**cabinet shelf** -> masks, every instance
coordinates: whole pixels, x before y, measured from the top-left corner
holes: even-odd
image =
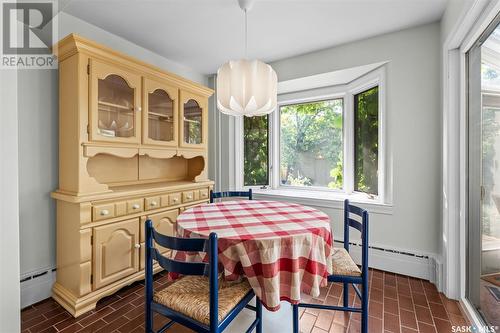
[[[148,111],[148,115],[153,116],[162,117],[167,118],[172,118],[172,116],[169,116],[164,114]],[[168,119],[170,120],[172,119]]]
[[[123,110],[133,111],[134,109],[133,107],[129,107],[117,104],[101,101],[99,101],[98,104],[101,105],[116,108]]]

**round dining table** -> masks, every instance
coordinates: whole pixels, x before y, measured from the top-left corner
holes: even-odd
[[[223,268],[223,277],[227,280],[236,280],[243,276],[247,278],[256,295],[269,311],[278,311],[281,301],[285,300],[293,304],[300,302],[301,292],[317,297],[320,293],[320,287],[327,286],[327,277],[332,271],[331,255],[333,238],[328,215],[313,208],[294,203],[274,201],[250,200],[237,200],[198,205],[183,212],[177,218],[177,236],[189,238],[207,238],[213,231],[218,235],[219,263]],[[192,261],[196,259],[179,251],[176,255],[176,260]]]

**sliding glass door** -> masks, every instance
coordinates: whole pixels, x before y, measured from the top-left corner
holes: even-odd
[[[468,190],[469,207],[468,214],[467,283],[467,295],[470,301],[474,305],[485,321],[487,325],[500,326],[500,29],[497,21],[488,29],[467,54],[468,74]]]

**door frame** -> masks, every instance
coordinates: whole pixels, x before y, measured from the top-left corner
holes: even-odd
[[[443,109],[443,122],[442,145],[443,152],[442,175],[443,188],[442,197],[442,207],[443,231],[441,247],[443,266],[443,274],[441,282],[437,284],[447,297],[459,300],[464,311],[471,323],[477,326],[484,325],[483,320],[466,297],[467,247],[468,193],[467,165],[468,161],[467,118],[467,69],[466,54],[493,21],[500,11],[500,0],[476,0],[463,10],[451,32],[443,43],[442,55]]]

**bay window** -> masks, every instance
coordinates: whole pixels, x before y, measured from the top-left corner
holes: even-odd
[[[243,152],[242,161],[236,163],[236,175],[241,170],[241,177],[236,186],[255,186],[293,192],[298,196],[306,196],[311,191],[352,196],[362,199],[373,200],[384,203],[385,182],[384,147],[384,71],[380,69],[346,84],[278,94],[278,109],[266,116],[242,119],[236,134]]]

